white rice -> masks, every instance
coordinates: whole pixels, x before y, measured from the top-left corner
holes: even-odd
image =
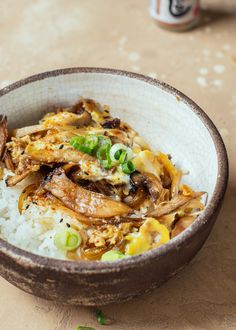
[[[31,204],[27,210],[20,214],[18,210],[18,199],[23,189],[32,182],[32,178],[24,180],[13,187],[6,187],[5,180],[8,175],[12,175],[11,171],[5,170],[4,173],[4,179],[0,181],[0,235],[3,239],[16,246],[34,253],[37,254],[49,257],[61,259],[66,259],[65,252],[58,250],[54,244],[54,236],[57,232],[67,228],[66,223],[70,222],[71,218],[66,214],[65,214],[60,211],[55,211],[48,207],[48,208]],[[63,222],[59,221],[63,218]]]

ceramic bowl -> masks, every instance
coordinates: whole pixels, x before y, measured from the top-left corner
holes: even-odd
[[[151,145],[155,150],[159,149],[172,155],[174,162],[190,173],[185,176],[185,182],[190,184],[194,189],[208,192],[208,199],[206,208],[191,226],[167,244],[138,256],[111,263],[107,262],[78,262],[64,261],[42,257],[22,250],[0,239],[0,274],[11,283],[21,289],[37,296],[67,304],[92,305],[100,305],[125,301],[159,286],[182,269],[194,257],[208,237],[220,209],[227,185],[228,171],[227,154],[221,138],[215,126],[204,112],[191,100],[180,92],[164,83],[138,74],[118,70],[95,68],[70,68],[39,74],[20,81],[0,91],[0,103],[1,113],[7,114],[11,127],[17,127],[35,123],[42,115],[55,106],[71,105],[78,101],[81,96],[94,99],[111,107],[111,113],[123,119],[133,126]]]

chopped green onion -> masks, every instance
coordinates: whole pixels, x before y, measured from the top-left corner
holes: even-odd
[[[82,326],[78,326],[76,330],[96,330],[94,328]]]
[[[115,143],[111,148],[110,152],[110,156],[111,160],[115,163],[123,164],[124,162],[129,160],[133,157],[133,153],[131,149],[123,144],[121,143]]]
[[[108,137],[103,135],[99,135],[98,138],[98,140],[99,146],[103,144],[108,144],[112,145],[111,139]]]
[[[108,170],[109,169],[113,166],[113,164],[110,159],[105,159],[107,160],[100,160],[100,163],[103,168]]]
[[[104,325],[106,324],[106,320],[104,315],[101,310],[97,309],[96,312],[97,317],[98,321],[98,322],[100,325]]]
[[[127,156],[127,151],[125,150],[120,151],[116,152],[114,156],[115,156],[115,157],[118,161],[120,165],[121,163],[122,165],[125,161]],[[116,157],[117,155],[118,157],[118,159]],[[119,153],[119,155],[116,154]]]
[[[86,139],[85,142],[86,146],[87,145],[93,150],[97,147],[99,140],[97,135],[93,134],[89,134]]]
[[[121,150],[117,150],[114,155],[115,160],[119,160],[121,154]]]
[[[135,167],[132,161],[128,161],[122,164],[122,171],[126,174],[130,174],[134,172],[135,171]]]
[[[83,144],[79,145],[78,146],[76,149],[85,153],[90,154],[91,154],[93,150],[89,147],[85,145],[81,145]]]
[[[71,137],[70,144],[77,149],[79,145],[84,143],[85,139],[85,137],[81,136],[74,136],[72,139]]]
[[[70,144],[76,149],[85,153],[90,154],[95,150],[98,145],[99,140],[97,135],[93,134],[88,134],[90,135],[82,136],[77,136],[73,137],[70,141]]]
[[[125,258],[125,255],[119,251],[117,250],[111,250],[106,252],[102,255],[101,260],[102,261],[114,261]]]
[[[81,237],[78,232],[70,228],[60,232],[56,233],[54,237],[54,243],[57,248],[61,250],[65,250],[68,251],[76,249],[81,243],[82,240]]]
[[[96,155],[98,159],[99,160],[102,167],[106,169],[110,169],[113,165],[113,164],[110,158],[111,140],[109,139],[106,139],[102,140],[102,143],[98,149],[96,153]]]
[[[96,153],[97,158],[100,160],[105,160],[110,158],[109,154],[110,148],[110,144],[104,144],[102,145],[101,145],[98,149]]]

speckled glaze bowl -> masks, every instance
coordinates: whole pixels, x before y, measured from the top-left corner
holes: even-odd
[[[67,304],[92,305],[99,305],[125,301],[159,286],[182,269],[192,259],[202,246],[209,234],[219,212],[227,185],[228,173],[227,154],[222,140],[215,126],[207,116],[194,102],[177,90],[159,81],[137,74],[116,70],[92,68],[71,68],[38,74],[18,82],[0,91],[0,106],[2,114],[7,114],[11,126],[16,127],[32,124],[54,106],[70,105],[78,101],[80,96],[93,98],[102,103],[110,105],[112,114],[122,118],[130,124],[143,136],[147,139],[155,150],[160,149],[172,155],[174,162],[182,168],[189,171],[189,175],[185,177],[185,182],[190,184],[196,189],[206,191],[208,195],[207,205],[204,211],[190,227],[167,244],[138,256],[111,263],[105,262],[74,262],[45,258],[22,250],[0,239],[0,274],[11,283],[21,289],[37,296]]]

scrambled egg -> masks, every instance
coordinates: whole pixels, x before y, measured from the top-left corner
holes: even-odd
[[[144,172],[151,173],[157,176],[158,177],[160,177],[163,168],[154,153],[148,150],[146,150],[139,152],[132,160],[134,165],[136,169],[137,170],[142,173]]]
[[[72,125],[78,121],[78,115],[71,112],[60,112],[56,114],[54,114],[54,113],[46,115],[42,121],[42,123],[45,128],[57,126],[65,126],[65,123],[67,123],[67,125]]]
[[[126,236],[126,238],[129,242],[126,247],[126,251],[125,254],[130,256],[137,255],[143,253],[148,250],[153,248],[158,247],[166,243],[170,240],[170,235],[168,230],[165,225],[160,224],[159,221],[153,218],[147,218],[137,233],[132,233]]]
[[[104,179],[105,179],[110,183],[114,185],[127,184],[129,183],[129,175],[125,174],[122,170],[120,166],[118,166],[114,172],[111,170],[108,171],[103,169],[101,166],[96,163],[81,162],[80,166],[81,168],[81,177],[84,179],[88,179],[92,181],[98,181]]]

